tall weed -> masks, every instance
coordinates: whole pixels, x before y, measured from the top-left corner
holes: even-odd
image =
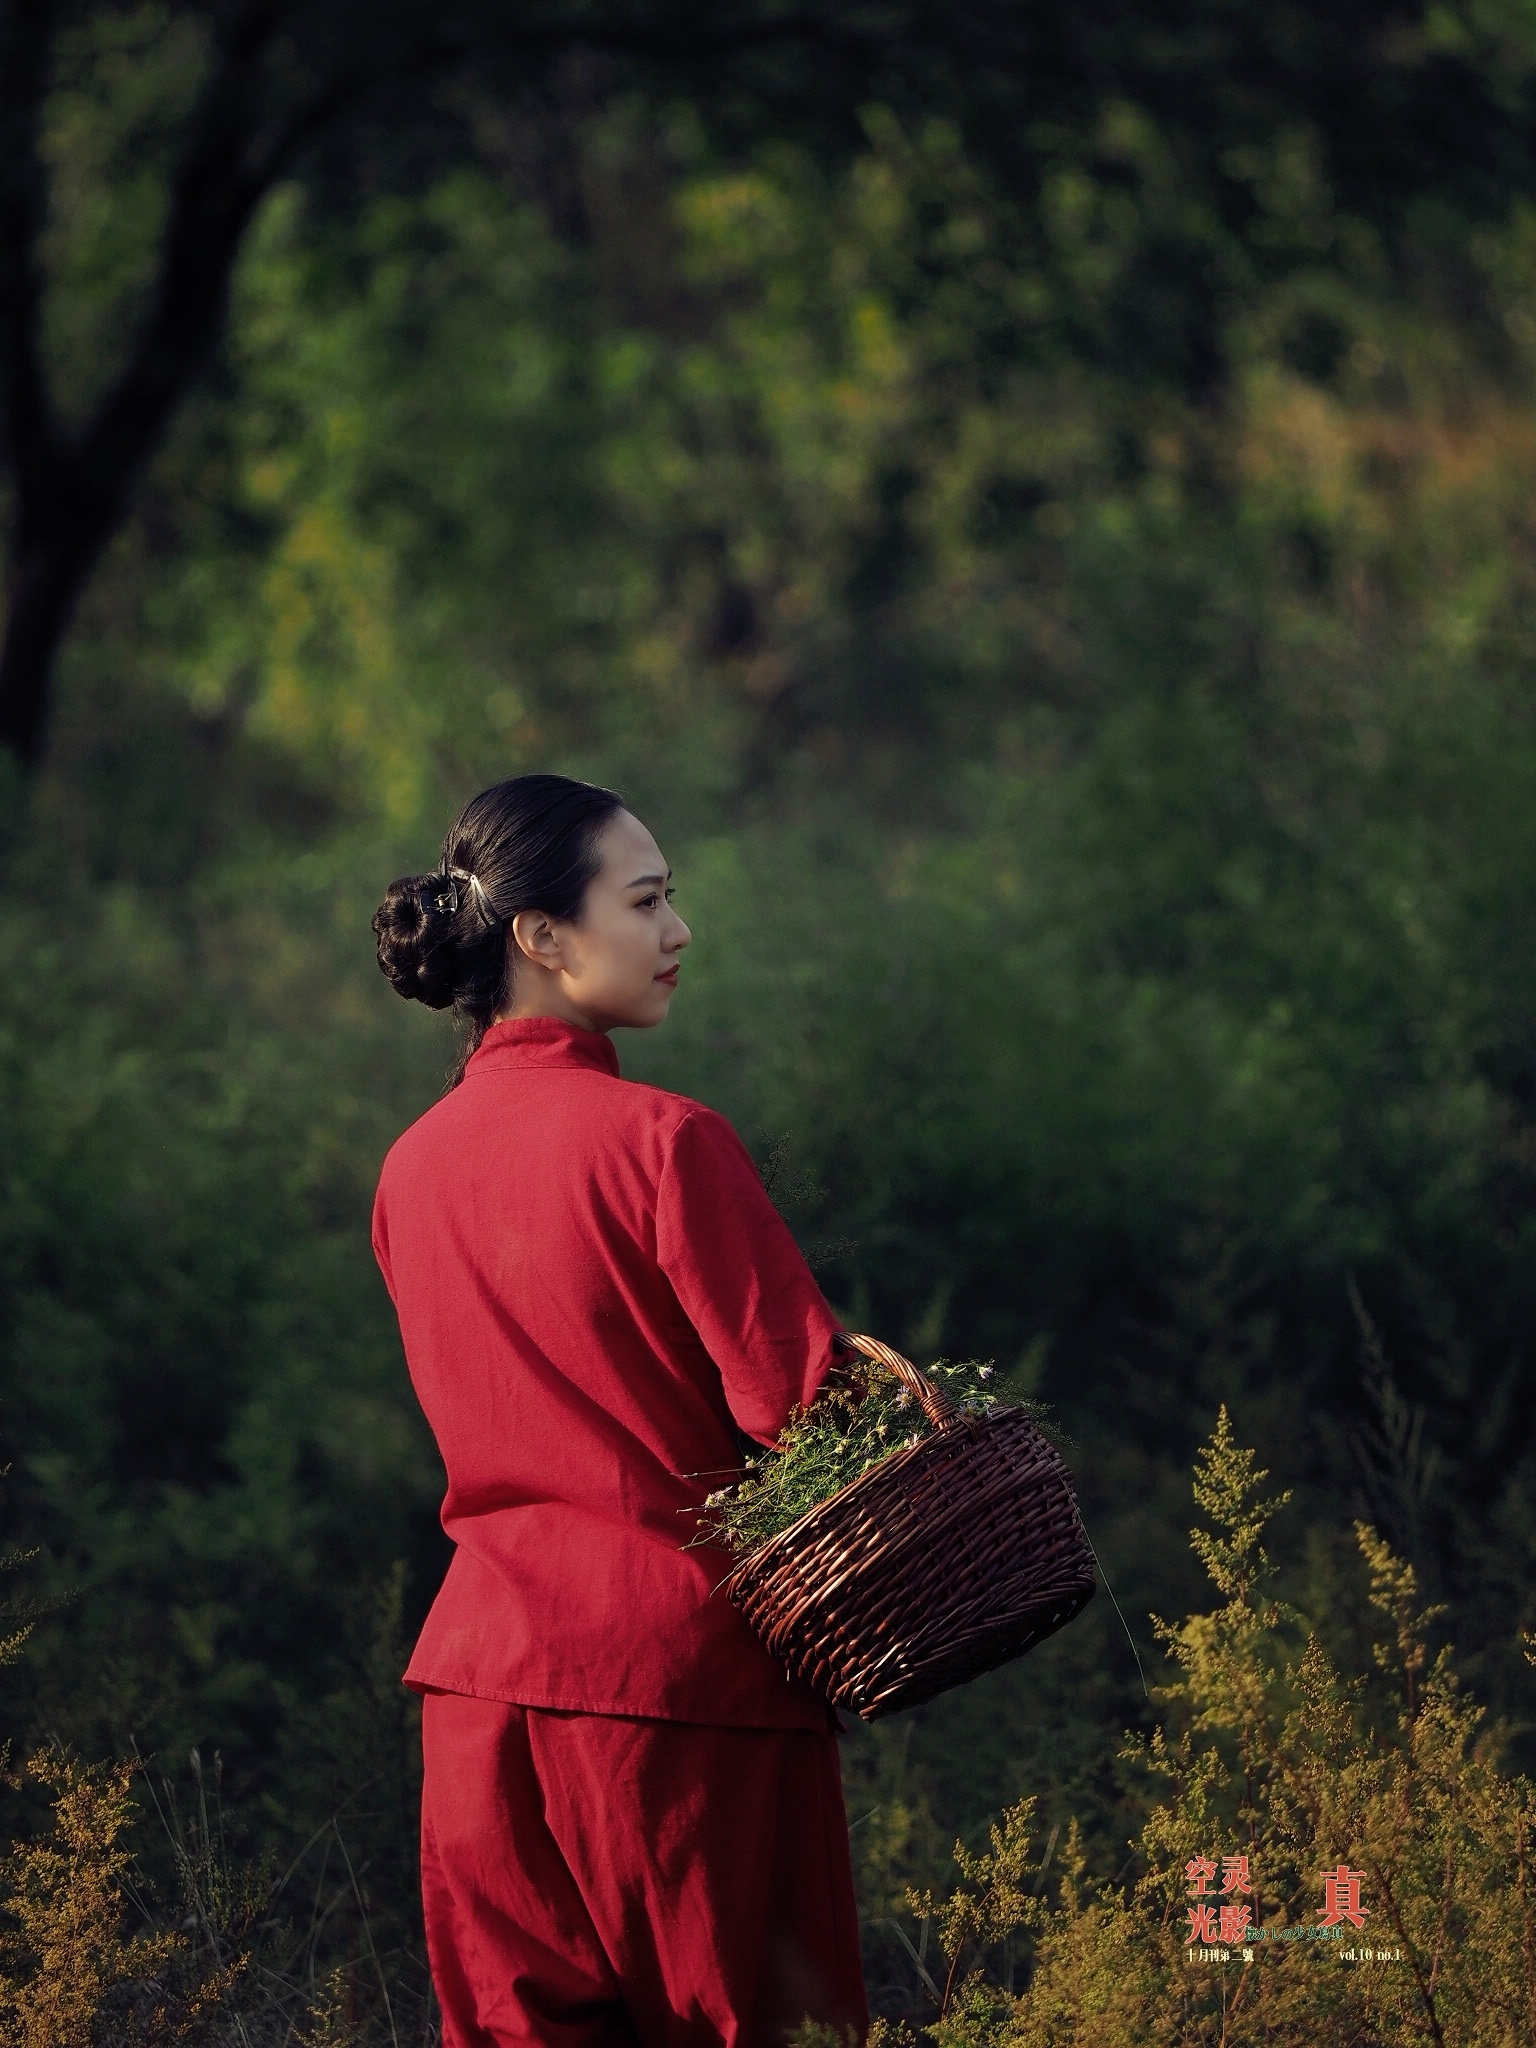
[[[1196,1465],[1195,1496],[1205,1520],[1191,1536],[1220,1604],[1159,1629],[1175,1674],[1157,1693],[1161,1724],[1124,1753],[1148,1794],[1128,1873],[1116,1882],[1092,1874],[1074,1829],[1048,1896],[1039,1896],[1033,1798],[1008,1810],[983,1856],[956,1846],[961,1881],[943,1898],[913,1890],[907,1910],[936,1926],[945,1970],[924,2029],[939,2048],[1292,2048],[1456,2044],[1456,2048],[1507,2048],[1536,2039],[1536,1947],[1531,1875],[1536,1787],[1501,1768],[1498,1736],[1459,1685],[1448,1646],[1431,1652],[1430,1632],[1442,1611],[1423,1604],[1414,1571],[1364,1522],[1355,1531],[1379,1631],[1373,1672],[1341,1671],[1304,1615],[1273,1597],[1263,1534],[1287,1497],[1264,1498],[1253,1452],[1237,1444],[1224,1410]]]

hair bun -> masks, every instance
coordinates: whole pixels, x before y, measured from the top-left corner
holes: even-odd
[[[372,921],[379,966],[399,995],[438,1010],[452,1006],[459,981],[457,929],[458,893],[440,873],[401,878],[391,883]]]

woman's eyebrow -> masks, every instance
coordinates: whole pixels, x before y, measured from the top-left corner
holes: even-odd
[[[671,880],[672,872],[669,868],[665,874],[647,874],[634,879],[625,887],[652,886],[661,885]]]

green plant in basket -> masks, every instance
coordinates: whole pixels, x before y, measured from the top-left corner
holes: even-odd
[[[916,1398],[882,1366],[861,1357],[844,1361],[810,1407],[795,1411],[775,1447],[749,1460],[742,1480],[709,1496],[705,1506],[711,1511],[705,1540],[720,1540],[739,1555],[747,1554],[895,1452],[934,1433]],[[926,1373],[963,1412],[984,1416],[1000,1404],[1022,1406],[1043,1424],[1042,1405],[1017,1395],[991,1362],[938,1362]]]

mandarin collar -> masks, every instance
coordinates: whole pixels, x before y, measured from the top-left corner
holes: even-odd
[[[466,1067],[466,1078],[481,1072],[506,1068],[593,1068],[618,1077],[620,1070],[617,1052],[608,1034],[585,1029],[553,1016],[507,1019],[491,1025]]]

